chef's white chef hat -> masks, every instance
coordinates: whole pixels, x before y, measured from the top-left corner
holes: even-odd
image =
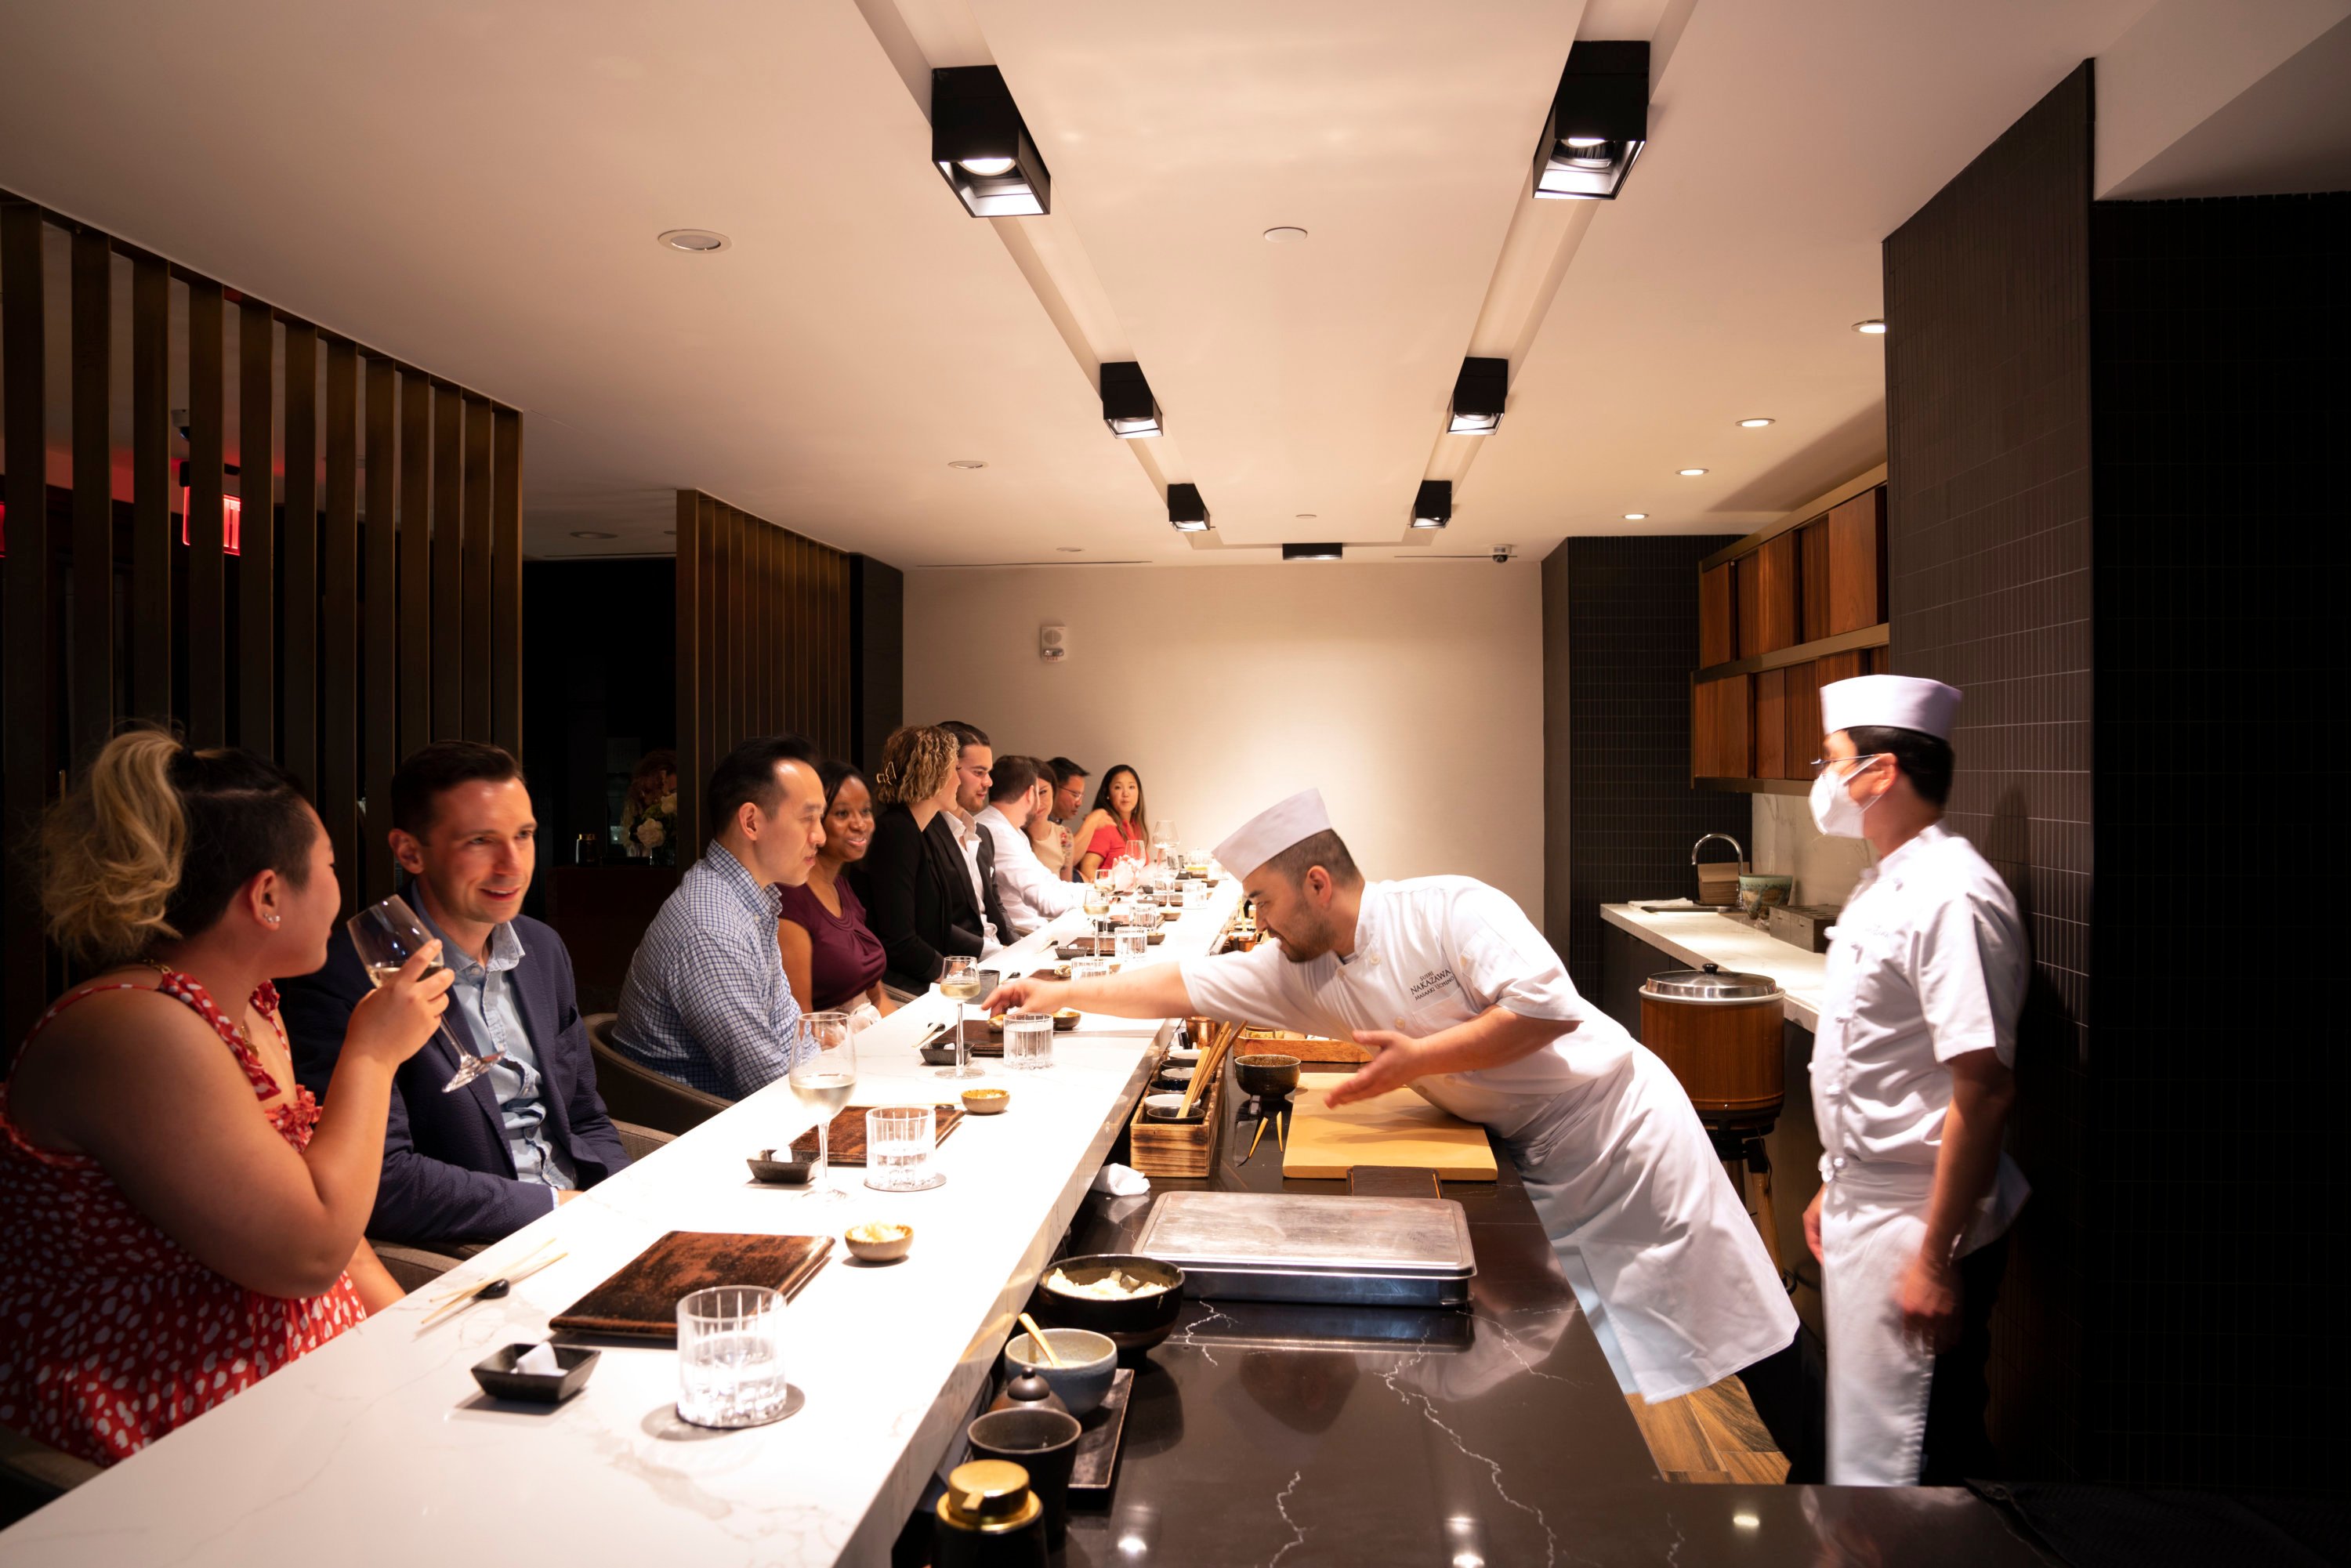
[[[1890,674],[1872,674],[1834,682],[1820,689],[1823,734],[1868,727],[1896,727],[1918,732],[1949,742],[1963,694],[1956,687],[1930,679]]]
[[[1331,830],[1332,824],[1319,789],[1310,788],[1280,801],[1245,822],[1215,847],[1214,856],[1228,872],[1245,878],[1279,853],[1311,837]]]

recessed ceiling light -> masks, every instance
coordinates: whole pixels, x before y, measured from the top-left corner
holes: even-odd
[[[1750,429],[1761,429],[1771,425],[1775,422],[1770,417],[1753,417],[1740,420],[1738,423],[1740,428]]]
[[[1701,467],[1686,467],[1677,470],[1678,476],[1686,477],[1700,476],[1708,473],[1708,469]]]
[[[1287,244],[1306,240],[1309,236],[1309,231],[1302,227],[1284,225],[1270,228],[1263,233],[1264,240],[1273,244]]]
[[[1636,512],[1622,514],[1625,520],[1634,521],[1646,520],[1648,516],[1646,512]]]
[[[659,243],[670,248],[689,253],[704,254],[730,248],[731,241],[726,236],[714,232],[695,229],[678,229],[664,232],[657,236]]]
[[[987,465],[985,461],[973,459],[948,460],[947,466],[952,468],[965,470],[975,470],[983,469]]]
[[[1056,547],[1057,552],[1061,553],[1083,553],[1083,547]]]
[[[1855,323],[1854,329],[1857,332],[1867,335],[1885,335],[1887,330],[1887,325],[1883,319],[1872,319]]]
[[[576,539],[596,541],[608,541],[619,538],[617,534],[610,532],[592,530],[575,530],[570,533],[570,537]]]
[[[1294,514],[1295,520],[1314,520],[1318,515],[1311,513]]]

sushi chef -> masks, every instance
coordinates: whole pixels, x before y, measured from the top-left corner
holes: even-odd
[[[1408,1086],[1444,1110],[1493,1130],[1515,1164],[1622,1388],[1653,1402],[1688,1394],[1784,1351],[1798,1325],[1783,1287],[1677,1079],[1619,1025],[1579,996],[1556,953],[1508,896],[1466,875],[1367,883],[1330,821],[1319,791],[1311,789],[1271,806],[1216,846],[1216,858],[1242,879],[1268,940],[1249,952],[1189,959],[1070,983],[1012,981],[988,1005],[1043,1010],[1063,1006],[1123,1016],[1203,1015],[1355,1040],[1374,1055],[1327,1099],[1333,1107]]]
[[[1823,1186],[1804,1214],[1808,1243],[1822,1265],[1827,1360],[1827,1478],[1832,1483],[1907,1485],[1984,1474],[1991,1458],[1982,1430],[1989,1315],[2004,1254],[2003,1237],[2028,1189],[2001,1145],[2014,1091],[2011,1067],[2029,960],[2011,891],[1980,852],[1940,825],[1954,766],[1950,737],[1962,694],[1931,679],[1874,674],[1831,684],[1821,690],[1825,750],[1811,808],[1823,833],[1866,839],[1876,853],[1834,927],[1811,1072]]]

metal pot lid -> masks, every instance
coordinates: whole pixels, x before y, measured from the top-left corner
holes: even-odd
[[[1664,972],[1650,977],[1642,988],[1643,995],[1662,999],[1701,1002],[1761,1001],[1783,995],[1778,981],[1765,975],[1722,970],[1718,965],[1708,964],[1700,968]]]

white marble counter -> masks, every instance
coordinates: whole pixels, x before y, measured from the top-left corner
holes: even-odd
[[[1696,967],[1710,962],[1725,969],[1768,975],[1778,981],[1786,993],[1786,1017],[1809,1030],[1817,1031],[1819,1001],[1825,981],[1825,955],[1810,953],[1775,938],[1749,923],[1693,906],[1680,911],[1645,913],[1646,905],[1674,901],[1646,901],[1642,904],[1604,904],[1600,911],[1604,920]]]
[[[884,1195],[863,1187],[859,1172],[835,1173],[853,1198],[828,1207],[749,1180],[745,1155],[789,1141],[813,1122],[778,1082],[464,1266],[452,1281],[496,1278],[501,1265],[552,1236],[569,1255],[496,1300],[420,1330],[423,1303],[412,1297],[0,1534],[0,1560],[16,1568],[49,1564],[433,1563],[455,1557],[556,1563],[880,1563],[952,1439],[1148,1071],[1159,1027],[1092,1016],[1056,1038],[1054,1067],[1040,1073],[989,1069],[985,1082],[1011,1089],[1008,1114],[966,1120],[936,1155],[947,1183],[925,1194]],[[675,1354],[667,1348],[608,1347],[583,1393],[546,1413],[487,1401],[467,1369],[499,1345],[544,1338],[549,1319],[670,1228],[830,1234],[871,1218],[904,1220],[916,1231],[911,1257],[893,1267],[856,1265],[841,1247],[790,1309],[788,1375],[807,1398],[797,1416],[761,1429],[712,1433],[675,1418]],[[933,994],[861,1037],[858,1104],[950,1097],[958,1086],[932,1077],[912,1046],[951,1006]],[[1238,901],[1231,880],[1176,924],[1155,956],[1205,952]],[[1013,975],[1049,958],[1052,937],[1083,926],[1081,915],[1029,937],[991,964]]]

